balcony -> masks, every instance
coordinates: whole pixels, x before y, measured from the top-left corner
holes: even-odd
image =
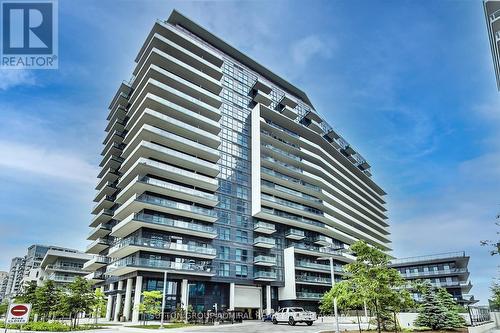
[[[131,214],[139,212],[145,209],[148,209],[174,215],[182,216],[208,222],[216,222],[218,217],[215,210],[206,208],[169,199],[162,198],[147,194],[143,194],[139,195],[134,195],[116,210],[115,213],[114,218],[120,221]]]
[[[103,187],[99,190],[94,199],[94,202],[99,202],[102,198],[106,196],[110,196],[114,195],[117,190],[117,188],[115,184],[115,182],[109,182],[109,181],[105,183]]]
[[[138,85],[136,93],[134,93],[133,100],[130,110],[136,110],[146,94],[151,93],[161,97],[181,107],[185,108],[210,119],[217,122],[221,117],[220,108],[210,105],[216,103],[213,101],[219,99],[219,103],[221,103],[220,97],[209,92],[173,74],[161,69],[154,65],[147,74],[142,79],[140,84]]]
[[[94,271],[106,265],[110,262],[110,258],[103,256],[95,255],[88,261],[83,264],[83,270],[88,271]]]
[[[437,270],[436,270],[417,272],[400,272],[401,275],[406,278],[413,278],[429,276],[450,275],[460,275],[467,274],[469,273],[467,269],[465,268],[459,268],[455,269]]]
[[[292,245],[294,248],[296,253],[312,256],[317,258],[320,257],[331,257],[338,261],[347,262],[353,262],[355,259],[355,257],[349,254],[343,252],[339,250],[332,250],[328,247],[323,247],[301,243],[295,243]]]
[[[202,262],[197,263],[196,261],[190,260],[183,262],[175,262],[163,260],[148,259],[144,258],[127,257],[116,261],[107,266],[106,274],[115,276],[119,276],[130,273],[135,271],[164,272],[179,274],[205,276],[215,276],[215,271],[210,264]]]
[[[277,262],[277,261],[276,257],[272,256],[259,255],[255,257],[254,258],[254,265],[263,266],[275,266]]]
[[[290,97],[285,94],[282,98],[279,103],[280,105],[287,106],[293,109],[298,105],[298,103],[291,99],[290,98]]]
[[[110,246],[110,240],[102,238],[99,238],[97,239],[87,246],[86,251],[86,253],[97,254],[98,254]]]
[[[139,175],[143,175],[150,174],[178,182],[187,184],[211,191],[216,191],[218,187],[218,180],[213,178],[174,166],[156,161],[145,158],[139,158],[135,164],[121,177],[117,187],[123,187],[127,185],[135,178]]]
[[[310,121],[307,126],[310,129],[320,134],[323,133],[323,130],[320,123],[314,120],[310,120]]]
[[[143,213],[137,213],[129,216],[114,227],[111,234],[113,236],[122,238],[129,235],[140,228],[148,228],[170,232],[183,234],[212,239],[217,238],[217,233],[215,227],[199,223],[168,218],[160,216]]]
[[[119,104],[115,104],[115,105],[110,111],[108,115],[107,119],[109,122],[113,122],[117,120],[119,121],[123,121],[126,117],[127,111],[126,109],[128,104],[128,100],[126,104],[121,105]]]
[[[137,69],[141,66],[149,66],[149,64],[154,64],[187,80],[215,94],[219,94],[222,88],[220,81],[215,79],[201,71],[162,51],[152,45],[146,60],[138,63]],[[137,72],[133,73],[137,75]]]
[[[301,203],[313,205],[322,205],[324,201],[308,194],[303,193],[299,191],[282,186],[266,180],[261,180],[261,183],[264,188],[263,191],[269,192],[271,194],[277,195],[282,197],[286,199],[297,201]]]
[[[139,251],[144,251],[185,256],[209,259],[214,259],[216,255],[216,249],[210,245],[201,243],[195,244],[189,244],[177,243],[165,240],[153,239],[138,237],[130,237],[122,239],[113,245],[109,250],[109,256],[113,258],[122,258]]]
[[[269,106],[272,102],[272,101],[269,95],[264,93],[264,92],[258,90],[253,92],[253,101],[257,103],[260,103],[266,106]]]
[[[87,239],[90,240],[95,240],[99,238],[102,238],[110,234],[111,230],[111,225],[107,223],[101,223],[91,230],[88,235]]]
[[[270,271],[255,271],[254,274],[254,280],[259,281],[275,281],[277,277],[277,276],[276,272]]]
[[[106,170],[105,170],[103,175],[100,177],[101,179],[98,183],[95,189],[98,190],[99,190],[108,183],[112,183],[116,181],[119,177],[120,176],[116,170],[110,168]]]
[[[141,126],[146,122],[142,120],[142,113],[153,110],[158,113],[177,120],[177,122],[182,122],[192,127],[217,135],[221,131],[220,123],[172,102],[163,97],[161,90],[157,93],[152,92],[160,88],[155,89],[149,89],[142,99],[142,100],[136,102],[130,112],[130,118],[127,123],[126,129],[133,133],[131,127],[136,125]],[[150,124],[157,126],[160,124],[160,119],[158,118]],[[163,121],[159,127],[168,130],[165,123]],[[187,138],[191,138],[191,136],[187,136]]]
[[[104,281],[106,278],[104,274],[104,273],[97,271],[95,272],[93,272],[85,276],[85,279],[89,281],[91,284],[95,284]]]
[[[302,270],[311,271],[330,272],[330,265],[328,264],[322,264],[314,262],[307,261],[301,260],[297,260],[295,264],[297,269],[298,268]]]
[[[254,246],[258,247],[267,248],[274,248],[275,246],[275,239],[261,236],[254,238]]]
[[[303,275],[296,275],[296,282],[300,284],[305,284],[314,285],[318,284],[319,285],[331,285],[331,278],[315,276]]]
[[[131,126],[123,141],[130,146],[134,147],[142,140],[154,142],[179,150],[189,153],[196,152],[196,155],[204,159],[215,162],[219,159],[219,153],[217,150],[221,142],[219,136],[201,128],[190,125],[185,122],[159,112],[149,109],[145,109],[139,116]],[[220,129],[215,121],[212,127],[217,133]]]
[[[219,170],[216,164],[199,158],[195,156],[154,143],[145,141],[141,141],[127,157],[123,163],[119,171],[125,173],[130,169],[135,162],[142,157],[147,157],[154,160],[165,161],[172,165],[180,166],[187,169],[199,172],[206,175],[214,177],[219,174]]]
[[[112,143],[121,144],[125,135],[124,132],[116,130],[109,132],[103,141],[103,144],[106,146],[110,145]]]
[[[258,222],[254,224],[254,231],[259,233],[270,234],[274,233],[276,230],[275,225],[273,224],[261,221]]]
[[[272,90],[272,87],[265,82],[260,79],[257,79],[253,85],[252,88],[252,90],[256,90],[261,91],[266,94],[270,94]]]
[[[286,232],[285,237],[289,239],[300,240],[304,239],[306,236],[305,237],[305,232],[302,230],[294,229],[290,229]]]
[[[323,235],[317,235],[314,239],[314,243],[320,245],[324,246],[328,246],[333,244],[333,242],[331,238]]]
[[[77,274],[86,274],[86,273],[82,268],[77,266],[66,265],[59,263],[57,263],[53,265],[47,265],[44,267],[45,271],[63,272],[67,272]]]
[[[96,214],[96,215],[92,220],[90,226],[91,227],[96,227],[100,224],[108,222],[113,218],[113,211],[112,211],[108,209],[104,209],[100,211]]]
[[[70,276],[55,274],[50,274],[49,276],[48,274],[47,280],[49,280],[53,281],[57,283],[71,283],[75,281],[76,280],[76,276]]]
[[[141,194],[145,192],[149,192],[193,202],[213,207],[217,205],[218,202],[217,195],[203,191],[187,186],[177,185],[179,184],[145,176],[145,177],[138,176],[128,184],[118,195],[116,199],[116,203],[122,203],[128,200],[132,196]]]
[[[323,293],[307,292],[303,292],[297,291],[299,292],[296,292],[297,299],[306,300],[313,300],[317,301],[321,300],[324,294]]]
[[[284,106],[280,111],[280,113],[289,118],[293,120],[295,120],[296,119],[298,115],[295,110],[288,106]]]
[[[104,210],[109,209],[114,206],[114,198],[110,196],[105,196],[101,198],[101,199],[94,207],[92,211],[92,214],[96,214],[101,211]]]
[[[123,143],[118,143],[110,141],[104,148],[101,153],[102,156],[106,158],[111,155],[118,156],[120,156],[125,146]],[[122,129],[119,131],[123,131],[123,127]]]

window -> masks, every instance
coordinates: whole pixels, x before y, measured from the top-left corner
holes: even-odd
[[[235,273],[236,277],[247,277],[248,273],[248,267],[245,265],[235,265],[236,271]]]
[[[224,260],[229,260],[230,256],[230,248],[226,246],[221,246],[219,251],[218,252],[218,258]]]
[[[224,240],[230,240],[230,229],[225,227],[219,227],[218,236],[219,234],[219,239]]]
[[[244,228],[248,228],[248,217],[246,216],[241,215],[237,215],[236,218],[236,225]]]
[[[226,263],[221,263],[219,266],[219,270],[218,275],[221,276],[229,276],[230,272],[230,265]]]
[[[248,257],[248,251],[246,250],[240,249],[236,249],[235,252],[235,260],[237,261],[246,262]]]
[[[236,233],[236,241],[239,242],[244,243],[248,243],[248,232],[240,230],[237,230]]]

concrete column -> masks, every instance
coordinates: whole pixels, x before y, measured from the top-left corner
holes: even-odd
[[[114,317],[114,321],[117,322],[119,321],[120,317],[122,298],[121,290],[123,290],[123,280],[118,282],[118,293],[116,297],[115,308]]]
[[[230,311],[234,311],[235,297],[235,283],[230,283],[229,302],[229,309]]]
[[[132,322],[137,323],[139,322],[139,305],[141,301],[142,285],[143,277],[141,276],[137,276],[136,278],[136,282],[134,295],[134,299],[132,317]]]
[[[133,279],[129,278],[128,280],[127,278],[125,297],[124,312],[123,312],[125,319],[125,321],[129,321],[130,319],[131,305],[131,299],[132,289]]]
[[[181,290],[181,298],[182,306],[184,310],[187,310],[188,302],[188,296],[189,298],[188,291],[188,281],[187,279],[183,279],[182,281]]]
[[[113,296],[108,294],[107,299],[106,315],[105,319],[106,321],[110,321],[111,319],[112,310],[112,306]],[[109,286],[109,291],[113,291],[114,289],[114,285],[112,282]]]
[[[272,310],[271,301],[271,287],[272,286],[268,285],[266,287],[266,315],[272,314],[271,313],[271,308]]]

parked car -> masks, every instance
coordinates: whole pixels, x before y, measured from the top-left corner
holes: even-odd
[[[306,311],[302,308],[298,307],[286,307],[281,309],[277,312],[273,314],[272,320],[273,324],[277,324],[281,322],[286,322],[290,325],[294,326],[297,323],[305,323],[310,327],[317,318],[317,316],[315,312]]]

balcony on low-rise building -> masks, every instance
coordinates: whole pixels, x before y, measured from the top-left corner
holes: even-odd
[[[109,257],[98,255],[94,255],[90,260],[86,261],[83,265],[83,270],[90,271],[94,271],[107,265],[111,261]]]

